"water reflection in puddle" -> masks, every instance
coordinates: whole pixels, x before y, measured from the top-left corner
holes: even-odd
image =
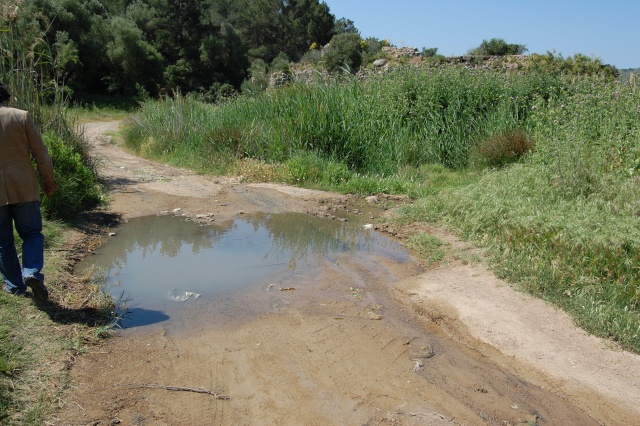
[[[324,262],[332,262],[336,256],[343,254],[382,256],[403,262],[410,258],[396,241],[355,223],[332,221],[294,213],[274,215],[264,214],[244,216],[226,223],[202,226],[179,217],[159,216],[136,219],[120,226],[115,235],[98,250],[95,256],[88,258],[77,267],[80,272],[94,265],[105,274],[107,289],[115,299],[125,299],[128,313],[122,323],[123,327],[140,326],[169,320],[172,310],[186,302],[214,297],[257,285],[265,286],[282,276],[293,273],[299,274],[310,273]]]

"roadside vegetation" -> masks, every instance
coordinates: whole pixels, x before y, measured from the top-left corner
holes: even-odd
[[[8,106],[29,110],[41,132],[54,162],[56,180],[60,187],[52,197],[41,196],[44,219],[46,283],[50,290],[51,301],[43,303],[28,298],[11,296],[0,291],[0,424],[23,425],[42,425],[62,401],[68,382],[68,368],[73,362],[74,355],[85,350],[87,345],[107,334],[111,327],[113,304],[96,283],[82,282],[69,273],[69,260],[65,257],[77,232],[73,229],[81,213],[102,203],[103,191],[96,177],[93,160],[87,155],[86,142],[75,121],[68,116],[63,89],[42,74],[49,75],[55,71],[50,49],[44,42],[32,44],[27,51],[14,39],[12,31],[4,31],[0,38],[0,80],[7,84],[13,97]],[[16,236],[17,244],[22,241]]]
[[[571,314],[582,327],[594,334],[615,340],[624,348],[640,353],[640,290],[638,268],[640,257],[640,94],[636,85],[618,82],[609,72],[588,74],[574,64],[586,58],[557,58],[536,61],[539,70],[509,73],[448,67],[431,69],[406,68],[364,81],[351,78],[313,84],[295,84],[254,97],[244,97],[217,105],[209,105],[190,95],[147,101],[133,117],[125,134],[128,146],[140,154],[204,172],[238,174],[248,181],[275,181],[365,195],[377,193],[407,194],[416,201],[401,210],[400,222],[436,222],[489,249],[496,272],[524,290],[557,304]],[[587,63],[586,69],[603,70],[599,64]]]

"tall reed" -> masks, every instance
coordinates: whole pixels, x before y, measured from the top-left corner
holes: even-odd
[[[452,168],[462,168],[468,164],[470,151],[478,141],[493,133],[525,126],[533,102],[539,95],[547,99],[562,90],[562,82],[557,78],[534,75],[505,76],[490,72],[449,69],[422,71],[411,68],[365,81],[352,80],[345,83],[325,82],[314,84],[298,84],[268,92],[256,98],[243,98],[221,105],[207,105],[188,95],[147,102],[136,116],[126,136],[132,147],[146,150],[155,155],[171,155],[185,162],[187,157],[199,162],[199,167],[207,168],[207,160],[216,163],[230,155],[236,158],[249,157],[269,162],[285,161],[300,152],[314,152],[325,158],[346,164],[353,172],[391,175],[403,167],[432,163],[439,163]]]

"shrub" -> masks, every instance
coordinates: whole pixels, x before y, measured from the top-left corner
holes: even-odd
[[[362,63],[362,52],[361,37],[355,33],[345,33],[334,36],[324,56],[325,67],[330,71],[336,71],[345,66],[356,72]]]
[[[217,100],[220,101],[224,101],[231,100],[237,97],[238,93],[235,88],[230,84],[226,83],[221,85],[217,92]]]
[[[521,130],[513,130],[494,134],[482,140],[477,146],[474,153],[479,157],[481,162],[493,167],[502,167],[506,165],[517,161],[534,150],[535,146],[535,142],[533,138],[529,136]]]
[[[53,218],[65,220],[74,220],[80,212],[94,207],[100,204],[102,200],[101,196],[102,192],[96,176],[91,168],[84,162],[81,154],[70,145],[65,143],[62,139],[53,133],[49,132],[42,136],[53,160],[55,176],[59,189],[50,197],[44,197],[41,204],[47,216]]]
[[[476,55],[495,55],[499,56],[512,55],[518,55],[528,51],[525,45],[507,43],[504,39],[498,38],[493,38],[489,40],[483,40],[479,47],[473,49],[468,53]]]
[[[436,56],[438,51],[438,49],[437,47],[429,48],[424,47],[422,50],[421,55],[425,58],[432,58]]]
[[[531,71],[541,72],[549,74],[576,76],[597,76],[609,81],[615,80],[619,75],[618,69],[610,65],[603,64],[599,58],[592,58],[579,53],[571,57],[564,58],[561,54],[557,54],[554,52],[548,52],[545,54],[533,54],[527,63],[527,69]]]
[[[385,58],[386,55],[382,49],[383,45],[388,44],[383,40],[381,40],[371,37],[365,39],[361,45],[363,46],[363,59],[362,64],[368,64],[374,62],[376,59]]]
[[[269,72],[267,64],[261,59],[255,59],[252,63],[248,71],[249,76],[242,84],[241,89],[243,94],[256,95],[266,90],[269,84]]]

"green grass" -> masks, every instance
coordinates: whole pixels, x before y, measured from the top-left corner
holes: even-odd
[[[640,179],[638,165],[640,154],[640,97],[634,87],[590,81],[576,82],[569,97],[540,102],[528,125],[537,142],[536,151],[522,163],[500,170],[489,170],[475,183],[425,198],[404,210],[406,219],[448,224],[463,235],[491,249],[496,271],[525,290],[560,306],[572,315],[581,326],[596,335],[613,338],[628,350],[640,352],[640,277],[638,268],[640,257]]]
[[[139,108],[140,103],[131,97],[103,96],[93,95],[89,97],[76,100],[70,103],[69,114],[80,122],[86,123],[87,122],[121,120],[125,119]]]
[[[313,86],[295,85],[254,98],[244,98],[219,106],[205,105],[187,96],[145,103],[133,119],[125,135],[128,145],[142,154],[208,173],[241,174],[246,181],[267,180],[364,195],[382,192],[408,195],[417,201],[400,211],[399,222],[435,222],[489,249],[496,273],[520,288],[563,307],[589,332],[618,341],[622,347],[640,353],[640,195],[640,94],[633,83],[622,84],[597,78],[528,73],[506,75],[492,72],[444,69],[427,71],[405,70],[365,82],[329,83]],[[440,248],[426,236],[417,235],[408,243],[437,260]]]
[[[457,170],[469,165],[469,155],[475,144],[497,132],[502,133],[525,125],[533,104],[538,98],[547,99],[563,92],[563,79],[539,74],[506,76],[487,71],[469,71],[454,69],[433,70],[429,72],[407,69],[382,77],[360,82],[355,80],[342,84],[329,82],[312,85],[297,84],[253,98],[246,97],[221,105],[207,105],[190,96],[145,102],[133,119],[126,136],[129,147],[156,158],[170,159],[177,164],[204,171],[221,171],[229,159],[253,158],[267,162],[284,162],[303,153],[313,153],[324,159],[339,163],[357,173],[384,176],[394,174],[406,166],[415,167],[437,163]]]
[[[425,262],[428,267],[434,267],[445,258],[445,252],[443,248],[443,242],[435,236],[421,232],[418,233],[409,238],[407,245],[408,248],[416,252],[419,256]]]
[[[0,424],[41,424],[42,416],[45,412],[50,413],[58,392],[56,384],[62,389],[67,379],[66,373],[49,371],[45,366],[37,365],[39,361],[61,359],[64,348],[59,346],[60,336],[50,331],[52,326],[41,314],[39,319],[34,321],[39,312],[30,300],[0,294],[0,317],[3,325],[0,329],[0,414]]]
[[[45,276],[53,301],[46,306],[36,303],[33,299],[13,296],[0,292],[0,425],[41,425],[52,416],[68,388],[70,371],[62,366],[73,357],[86,350],[86,346],[108,335],[112,327],[113,301],[100,291],[99,283],[88,283],[83,287],[69,287],[70,277],[67,270],[68,264],[63,252],[57,249],[68,247],[66,243],[72,230],[66,225],[60,222],[45,221],[43,232],[45,236]],[[97,295],[89,297],[91,291]]]

